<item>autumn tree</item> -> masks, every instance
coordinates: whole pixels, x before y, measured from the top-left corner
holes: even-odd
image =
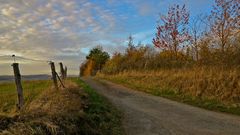
[[[216,45],[219,45],[219,48],[223,54],[227,49],[229,49],[231,46],[230,42],[231,38],[231,37],[240,32],[240,14],[240,1],[238,0],[215,0],[215,4],[212,9],[211,14],[209,17],[209,21],[212,22],[211,27],[211,31],[214,36],[214,38],[216,37],[220,42]]]
[[[212,48],[210,44],[211,42],[211,41],[210,37],[208,35],[204,35],[206,36],[202,37],[198,44],[199,50],[199,63],[202,65],[210,65],[215,64],[217,63],[213,61],[215,60],[214,57],[212,50],[211,52]]]
[[[189,22],[189,11],[187,10],[185,5],[182,6],[178,5],[174,5],[170,7],[169,8],[167,15],[161,15],[160,18],[160,23],[157,29],[156,37],[153,39],[153,43],[155,46],[156,47],[164,50],[168,50],[172,52],[177,57],[178,52],[182,45],[187,41],[189,41],[190,37],[188,31],[187,26]]]
[[[122,71],[123,68],[122,67],[125,60],[122,54],[117,52],[115,52],[110,60],[106,62],[106,63],[103,68],[103,72],[107,74],[112,74],[117,73],[121,71]]]
[[[128,39],[128,47],[125,51],[125,54],[123,58],[125,59],[123,63],[122,64],[123,69],[142,69],[147,67],[147,61],[146,56],[149,54],[147,54],[150,50],[149,46],[145,45],[140,42],[136,45],[134,45],[133,41],[133,37],[130,35]]]

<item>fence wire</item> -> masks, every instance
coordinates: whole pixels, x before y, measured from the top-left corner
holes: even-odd
[[[12,63],[19,63],[20,70],[21,74],[26,75],[49,75],[51,74],[49,62],[52,62],[49,60],[39,59],[29,58],[21,56],[11,55],[0,55],[0,76],[7,75],[12,75],[13,72],[11,67]],[[55,62],[56,69],[58,72],[58,62]],[[1,81],[1,77],[0,79]]]
[[[17,59],[30,61],[39,62],[45,62],[49,63],[51,61],[49,60],[44,60],[36,59],[28,58],[20,56],[10,55],[0,55],[0,60],[2,58],[6,58],[4,59],[9,58],[10,60],[10,58],[14,60],[14,59],[18,60]]]

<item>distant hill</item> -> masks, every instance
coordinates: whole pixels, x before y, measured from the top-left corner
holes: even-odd
[[[46,80],[51,78],[51,76],[49,75],[42,74],[40,75],[24,75],[22,76],[22,80]],[[14,81],[14,77],[12,76],[7,76],[9,75],[5,76],[0,76],[0,82],[3,82]]]

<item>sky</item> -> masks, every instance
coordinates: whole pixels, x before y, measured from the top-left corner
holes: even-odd
[[[10,56],[14,54],[19,57],[28,58],[24,60],[17,58],[16,60],[20,65],[21,74],[50,74],[50,67],[46,61],[54,61],[56,65],[57,70],[59,70],[58,62],[61,62],[68,67],[69,74],[78,74],[79,70],[79,65],[84,61],[87,54],[90,49],[98,45],[103,46],[104,50],[112,53],[117,51],[122,52],[125,50],[128,36],[132,35],[135,43],[152,44],[152,39],[155,35],[157,23],[159,19],[159,14],[164,14],[170,5],[177,4],[185,4],[189,10],[192,18],[200,14],[205,14],[209,13],[214,2],[214,0],[0,0],[0,75],[12,75],[12,69],[11,64],[13,60]],[[28,59],[33,59],[38,61],[29,60]]]

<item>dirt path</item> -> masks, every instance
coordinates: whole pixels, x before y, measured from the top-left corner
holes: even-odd
[[[118,85],[105,81],[100,82],[93,80],[89,78],[85,78],[84,81],[87,83],[98,92],[106,97],[124,113],[124,118],[123,122],[125,130],[128,135],[240,135],[240,117],[226,114],[213,112],[172,101],[162,98],[131,90],[122,86]]]

